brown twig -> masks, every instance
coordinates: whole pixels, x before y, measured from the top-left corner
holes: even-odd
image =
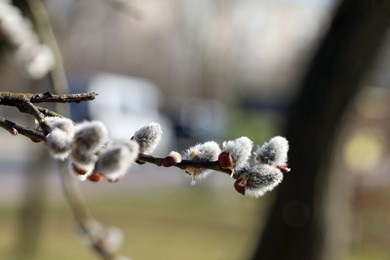
[[[52,111],[46,108],[35,106],[34,103],[54,102],[55,103],[68,103],[72,102],[79,103],[79,102],[92,100],[96,97],[97,93],[92,92],[92,93],[67,94],[61,95],[55,95],[49,92],[43,93],[20,93],[4,92],[0,92],[0,105],[11,106],[18,108],[20,112],[29,114],[33,115],[38,122],[40,126],[43,130],[46,135],[50,132],[50,127],[46,124],[45,120],[45,116],[60,116],[59,114]]]
[[[38,140],[42,140],[46,139],[44,133],[15,123],[6,119],[2,117],[0,117],[0,126],[8,131],[13,135],[21,134],[29,138],[32,138]]]
[[[218,161],[200,162],[198,162],[190,160],[182,160],[181,162],[174,165],[173,166],[177,167],[185,171],[188,169],[195,168],[200,169],[200,168],[212,170],[222,172],[230,175],[231,174],[231,170],[221,168],[221,167]],[[138,161],[150,163],[158,166],[162,166],[162,161],[163,163],[164,158],[160,157],[156,157],[151,155],[141,154],[140,153],[137,159]]]
[[[40,127],[41,127],[45,134],[48,134],[50,131],[51,130],[49,125],[45,122],[45,117],[34,104],[30,102],[31,101],[26,98],[23,98],[21,102],[17,107],[21,112],[29,113],[32,114],[37,121]]]
[[[98,94],[94,92],[90,93],[67,94],[59,95],[52,94],[51,92],[41,93],[20,93],[4,92],[0,92],[0,105],[15,106],[24,100],[27,100],[34,104],[37,103],[79,103],[83,101],[87,101],[94,100]]]
[[[48,108],[37,106],[36,107],[40,112],[46,116],[54,117],[58,117],[63,118],[64,116],[60,114],[48,109]]]

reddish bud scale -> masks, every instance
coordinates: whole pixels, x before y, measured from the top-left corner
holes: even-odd
[[[92,173],[89,177],[88,175],[88,180],[90,180],[92,182],[98,182],[102,180],[103,178],[103,176],[97,173]]]
[[[72,163],[72,165],[71,165],[74,172],[78,174],[79,175],[85,175],[87,172],[88,171],[84,169],[77,166],[76,164]]]
[[[43,142],[42,141],[42,140],[34,138],[30,138],[32,142],[37,143]]]
[[[242,183],[242,180],[241,179],[237,179],[234,183],[234,187],[237,192],[243,195],[245,195],[245,187]]]
[[[287,173],[291,171],[291,169],[285,166],[279,165],[278,164],[277,168],[280,169],[282,173]]]
[[[221,152],[218,157],[218,161],[221,167],[221,168],[226,169],[231,169],[233,166],[233,160],[229,152],[223,151],[225,152]]]
[[[171,156],[168,156],[166,157],[162,160],[161,165],[164,167],[169,167],[173,166],[177,164],[176,160]]]

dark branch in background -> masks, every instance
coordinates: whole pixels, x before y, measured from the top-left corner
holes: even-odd
[[[286,136],[290,142],[292,149],[289,156],[291,166],[298,173],[287,180],[278,190],[276,198],[265,226],[264,232],[252,259],[273,260],[277,259],[294,260],[307,260],[340,259],[334,258],[334,247],[327,247],[329,241],[338,246],[333,233],[335,223],[342,217],[334,216],[333,222],[327,222],[327,208],[330,204],[329,194],[333,193],[340,194],[335,188],[339,185],[340,176],[330,171],[331,154],[334,141],[340,127],[342,117],[348,105],[353,99],[360,88],[362,80],[375,59],[390,25],[390,1],[386,0],[373,1],[369,0],[343,0],[337,10],[327,33],[310,66],[300,92],[290,115],[287,125]]]
[[[88,209],[83,199],[78,183],[72,177],[66,167],[65,163],[59,163],[60,173],[63,189],[66,197],[73,212],[76,221],[83,232],[89,239],[95,252],[104,260],[114,260],[117,256],[115,253],[107,252],[101,242],[104,241],[105,235],[104,227],[97,232],[87,224],[95,221]],[[30,0],[27,1],[31,14],[33,22],[34,23],[41,40],[50,47],[54,54],[56,62],[54,67],[47,76],[50,82],[51,90],[56,93],[66,93],[69,89],[62,60],[62,56],[60,51],[47,14],[45,6],[41,0]],[[47,102],[56,102],[56,111],[65,116],[69,113],[69,108],[64,106],[59,106],[57,101],[44,101]],[[94,99],[97,94],[91,92],[89,97],[82,96],[86,100],[80,100],[81,96],[78,96],[78,102],[90,100]],[[53,95],[46,95],[46,100],[53,100]]]

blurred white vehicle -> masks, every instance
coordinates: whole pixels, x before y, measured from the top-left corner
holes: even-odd
[[[130,139],[138,129],[152,122],[158,123],[162,126],[163,136],[161,143],[157,148],[156,153],[164,155],[173,146],[172,129],[172,123],[158,111],[162,97],[161,93],[155,85],[148,81],[140,78],[111,74],[99,74],[92,78],[89,84],[88,90],[99,94],[93,102],[88,102],[88,106],[89,115],[92,120],[100,120],[109,128],[110,136],[114,139]]]

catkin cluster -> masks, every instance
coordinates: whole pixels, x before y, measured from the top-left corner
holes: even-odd
[[[108,132],[104,124],[98,121],[84,122],[74,125],[72,121],[66,118],[46,117],[46,123],[52,129],[45,140],[47,149],[54,158],[63,160],[69,158],[71,171],[75,173],[81,180],[99,181],[104,178],[111,182],[115,182],[124,176],[128,168],[135,162],[142,163],[138,158],[140,154],[146,155],[152,153],[159,143],[162,137],[162,131],[160,125],[156,123],[152,123],[136,131],[130,140],[109,140]],[[187,149],[181,154],[173,151],[159,161],[158,165],[168,167],[183,163],[187,163],[181,167],[191,177],[193,186],[197,179],[205,178],[214,168],[207,166],[211,163],[218,164],[223,171],[230,172],[232,177],[236,179],[234,186],[237,192],[249,196],[258,197],[277,186],[283,180],[283,173],[290,171],[287,167],[287,154],[289,147],[288,142],[284,137],[276,136],[257,148],[254,154],[254,161],[250,163],[254,143],[247,136],[223,142],[222,147],[214,141],[210,141],[193,146]]]
[[[50,126],[51,130],[45,140],[46,147],[53,158],[63,160],[69,158],[70,170],[81,180],[99,181],[104,178],[111,182],[115,182],[124,176],[127,170],[136,160],[141,150],[145,154],[153,151],[161,139],[162,132],[159,124],[154,123],[142,128],[136,132],[131,140],[109,140],[108,130],[104,124],[98,121],[84,122],[75,125],[70,119],[53,117],[46,117],[45,121]]]
[[[261,196],[275,187],[283,180],[283,173],[290,171],[287,167],[287,154],[289,147],[288,142],[284,137],[278,136],[273,138],[264,144],[255,151],[255,160],[251,165],[249,162],[253,147],[253,142],[247,137],[242,137],[224,142],[221,149],[218,144],[212,141],[196,145],[188,149],[184,152],[183,159],[199,162],[207,162],[217,160],[222,168],[230,170],[232,178],[237,179],[234,184],[236,191],[244,195],[255,197]],[[209,174],[210,170],[206,168],[201,168],[189,167],[186,171],[192,178],[192,184],[198,178],[203,178]]]

